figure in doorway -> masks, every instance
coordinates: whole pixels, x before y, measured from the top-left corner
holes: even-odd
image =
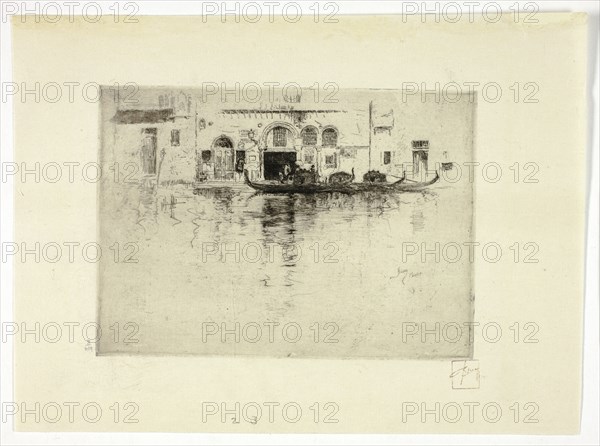
[[[237,180],[240,181],[242,180],[243,176],[244,168],[245,164],[245,160],[243,159],[238,159],[236,165],[236,172]]]

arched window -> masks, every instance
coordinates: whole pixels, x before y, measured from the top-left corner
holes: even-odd
[[[304,128],[301,133],[302,141],[302,145],[305,146],[314,146],[317,144],[317,140],[318,132],[316,128],[311,126]]]
[[[322,145],[325,147],[329,146],[330,147],[338,146],[337,145],[337,143],[338,135],[336,130],[332,128],[328,128],[323,131],[322,138]]]
[[[280,126],[273,128],[272,132],[273,138],[273,147],[286,147],[287,145],[287,135],[288,131],[285,127],[281,126]]]
[[[233,143],[231,139],[225,136],[222,136],[215,140],[214,145],[215,148],[234,148]]]

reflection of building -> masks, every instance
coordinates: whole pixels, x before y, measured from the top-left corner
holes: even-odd
[[[309,169],[312,165],[323,180],[336,171],[350,172],[354,168],[358,179],[369,170],[377,170],[392,176],[400,176],[405,169],[421,176],[434,168],[436,163],[470,161],[472,153],[472,122],[474,103],[470,95],[455,103],[423,103],[418,95],[409,102],[400,101],[400,92],[359,90],[343,91],[335,103],[315,103],[299,97],[292,103],[274,101],[259,104],[241,101],[228,102],[219,96],[205,98],[193,89],[185,92],[172,89],[141,89],[137,105],[117,104],[111,101],[114,94],[103,89],[103,153],[105,159],[122,163],[132,162],[139,165],[139,177],[150,181],[191,183],[200,180],[242,180],[241,171],[245,168],[253,179],[277,179],[287,163],[292,171],[299,167]]]

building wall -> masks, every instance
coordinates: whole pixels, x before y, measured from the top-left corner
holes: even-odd
[[[461,164],[472,160],[474,139],[474,122],[476,103],[476,98],[468,95],[463,95],[460,101],[454,103],[446,102],[441,98],[440,103],[432,102],[423,102],[420,95],[406,97],[404,101],[398,100],[391,104],[394,117],[394,127],[388,131],[375,131],[372,137],[372,168],[388,174],[401,172],[403,168],[410,174],[412,167],[412,141],[429,141],[429,153],[428,168],[431,174],[442,163],[452,162]],[[391,164],[384,164],[384,151],[391,151]]]

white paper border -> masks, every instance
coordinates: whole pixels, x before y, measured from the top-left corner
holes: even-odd
[[[12,423],[0,423],[0,445],[81,445],[113,445],[120,444],[143,445],[180,445],[203,444],[265,445],[270,444],[286,445],[307,444],[345,445],[382,444],[432,445],[436,444],[457,445],[503,444],[510,445],[599,445],[599,325],[598,286],[599,256],[599,181],[599,74],[600,70],[599,31],[599,3],[593,0],[585,1],[554,1],[520,2],[520,4],[533,3],[539,5],[540,12],[588,12],[589,16],[588,120],[588,159],[589,164],[588,203],[584,329],[584,350],[581,434],[574,436],[469,435],[285,435],[239,434],[63,433],[17,433],[12,430]],[[202,13],[202,2],[182,1],[149,1],[134,1],[139,7],[138,15],[193,15]],[[336,1],[340,14],[388,14],[402,12],[402,1]],[[13,181],[0,184],[0,242],[13,241]],[[1,102],[1,117],[0,162],[13,162],[13,105],[11,99]],[[2,401],[12,401],[13,387],[13,350],[11,342],[0,343],[0,396]],[[3,324],[12,320],[13,298],[13,263],[2,264],[0,276],[0,320]],[[12,81],[11,29],[9,23],[1,23],[0,28],[0,78],[3,83]],[[503,10],[507,10],[517,2],[498,2]],[[111,1],[99,2],[104,10],[116,2]],[[306,11],[315,1],[300,2]],[[481,11],[483,5],[494,2],[481,1],[474,11]],[[44,4],[50,2],[24,2],[30,9],[34,3]],[[413,2],[421,6],[425,1]],[[438,3],[453,3],[446,0]],[[236,3],[249,3],[243,0]]]

